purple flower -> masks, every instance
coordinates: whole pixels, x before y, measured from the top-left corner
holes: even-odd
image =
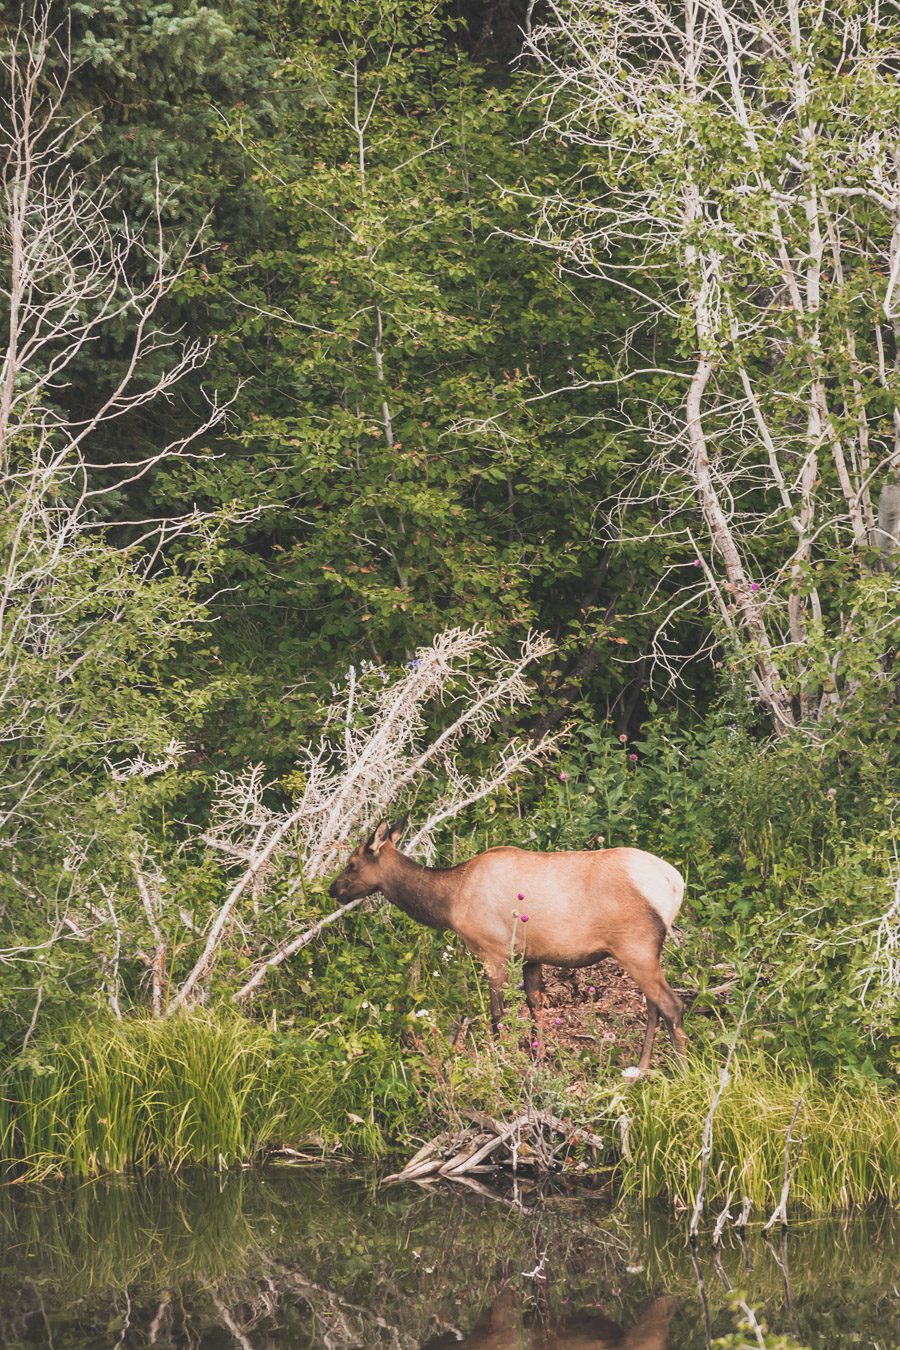
[[[702,563],[700,558],[695,558],[693,561],[693,567],[701,567]]]
[[[588,987],[588,992],[593,995],[596,991],[596,988],[593,984]]]
[[[521,893],[517,893],[517,900],[521,902],[525,899],[525,897],[524,893],[519,892]]]
[[[569,780],[569,773],[563,770],[558,774],[559,781],[564,783]]]
[[[559,1026],[563,1024],[563,1019],[557,1016],[554,1020],[556,1025]]]
[[[755,592],[760,588],[756,582],[750,582],[750,588],[751,592]]]
[[[637,753],[631,752],[628,757],[630,761],[635,762],[639,759]]]
[[[531,1044],[532,1049],[536,1050],[540,1048],[539,1042],[535,1039]]]
[[[520,916],[521,921],[523,924],[528,922],[528,916],[524,914]]]

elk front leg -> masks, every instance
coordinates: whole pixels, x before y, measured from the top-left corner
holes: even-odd
[[[489,987],[490,1011],[492,1028],[495,1035],[499,1035],[502,1029],[502,1021],[504,1014],[504,1007],[503,990],[505,979],[505,970],[502,974],[488,970],[487,975]]]
[[[535,1035],[533,1048],[537,1053],[543,1048],[542,1012],[543,998],[542,966],[540,962],[531,961],[525,961],[523,971],[523,980],[526,999],[531,1017],[533,1022]]]

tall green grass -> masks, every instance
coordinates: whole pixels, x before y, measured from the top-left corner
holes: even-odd
[[[386,1153],[390,1138],[405,1138],[422,1113],[399,1046],[378,1033],[359,1043],[323,1039],[320,1027],[311,1025],[301,1031],[278,1034],[237,1015],[197,1012],[162,1020],[138,1017],[57,1028],[55,1040],[36,1044],[25,1059],[0,1073],[0,1170],[34,1180],[56,1174],[83,1177],[153,1166],[174,1170],[193,1164],[227,1167],[252,1160],[278,1144],[373,1158]]]
[[[272,1050],[270,1035],[247,1022],[197,1014],[163,1021],[142,1019],[69,1027],[55,1044],[43,1047],[39,1062],[20,1065],[7,1077],[0,1126],[0,1153],[32,1177],[59,1171],[80,1176],[121,1171],[131,1166],[157,1165],[175,1169],[191,1162],[225,1167],[252,1157],[276,1134],[283,1115],[269,1070]]]
[[[789,1207],[819,1213],[870,1205],[877,1202],[900,1203],[900,1096],[860,1078],[820,1078],[810,1071],[780,1067],[755,1054],[733,1063],[731,1080],[712,1119],[712,1148],[706,1188],[707,1207],[717,1212],[730,1199],[737,1209],[745,1196],[752,1201],[756,1217],[772,1211],[781,1194],[787,1136],[798,1099],[802,1098],[792,1136]],[[679,1205],[693,1207],[700,1183],[703,1129],[718,1082],[718,1065],[695,1060],[684,1072],[656,1073],[634,1091],[610,1099],[601,1089],[585,1109],[606,1124],[607,1137],[618,1135],[613,1170],[620,1193],[650,1199],[663,1197]]]

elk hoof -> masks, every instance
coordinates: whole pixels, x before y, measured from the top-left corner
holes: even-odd
[[[622,1070],[622,1077],[632,1081],[640,1079],[644,1076],[644,1070],[636,1066],[628,1067]]]

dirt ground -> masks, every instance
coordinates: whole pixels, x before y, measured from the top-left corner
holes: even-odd
[[[591,967],[570,971],[543,966],[544,996],[542,1018],[545,1054],[552,1055],[556,1046],[575,1052],[585,1050],[607,1057],[611,1065],[623,1067],[636,1065],[640,1053],[646,1024],[646,1001],[631,978],[625,974],[613,958],[608,958]],[[466,1018],[457,1030],[454,1048],[459,1051],[469,1038],[484,1033],[480,1023]],[[671,1053],[664,1027],[660,1022],[653,1053],[654,1064]],[[526,1004],[520,988],[518,1010],[522,1025],[530,1026]],[[507,1012],[516,1002],[511,983],[506,990]],[[688,1011],[692,998],[688,991],[677,989]],[[532,1032],[522,1032],[521,1047],[527,1049]]]
[[[602,1049],[607,1044],[615,1061],[634,1063],[640,1050],[646,1021],[646,1005],[643,995],[613,959],[605,959],[593,967],[570,972],[545,968],[544,1033],[548,1052],[555,1041],[567,1043],[574,1048]]]

